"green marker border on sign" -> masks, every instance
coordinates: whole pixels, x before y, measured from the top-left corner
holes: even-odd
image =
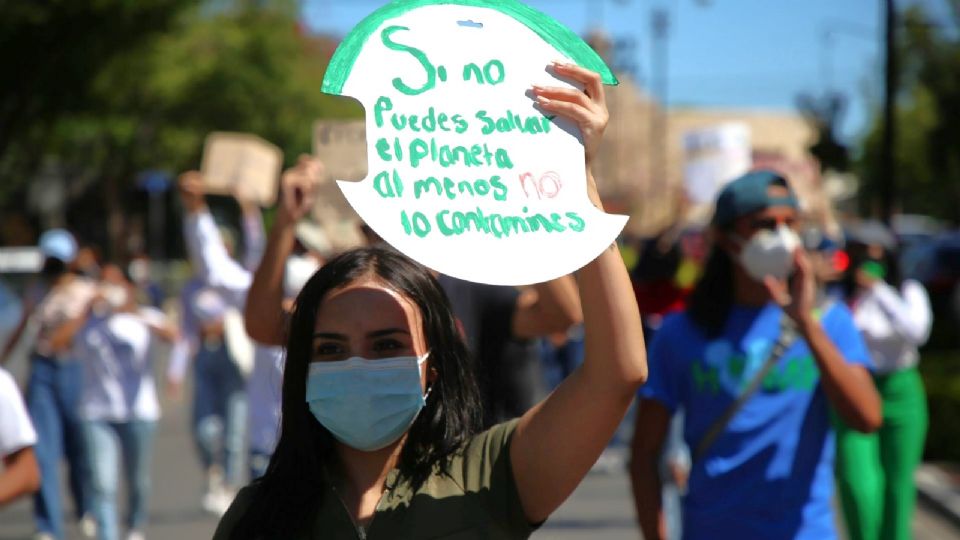
[[[599,73],[605,84],[615,85],[619,82],[610,69],[595,51],[575,33],[549,16],[515,0],[395,0],[369,15],[354,28],[339,45],[328,66],[322,85],[322,92],[341,96],[343,87],[351,72],[359,54],[368,39],[384,22],[417,8],[432,5],[457,5],[492,9],[504,13],[525,25],[554,47],[583,67]]]

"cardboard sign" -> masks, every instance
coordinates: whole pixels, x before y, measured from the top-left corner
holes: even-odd
[[[557,60],[574,62],[600,73],[608,85],[617,83],[610,70],[584,41],[551,18],[514,0],[405,0],[388,4],[365,19],[342,42],[329,65],[322,89],[329,94],[353,96],[365,107],[368,174],[362,182],[337,182],[349,202],[361,217],[388,243],[430,268],[465,280],[504,285],[519,285],[546,281],[580,269],[614,241],[628,218],[601,213],[587,198],[584,153],[579,130],[574,123],[541,112],[529,92],[531,86],[574,86],[555,77],[549,64]]]
[[[363,120],[320,120],[314,123],[314,134],[313,141],[314,155],[324,162],[326,174],[331,178],[346,180],[361,180],[367,176],[367,155],[366,128]]]
[[[201,170],[203,176],[205,188],[208,193],[236,195],[265,207],[272,206],[276,200],[280,175],[283,162],[283,153],[278,147],[254,135],[240,133],[214,132],[208,135],[205,141]]]
[[[685,156],[684,185],[688,199],[695,205],[713,203],[718,193],[727,183],[749,171],[752,165],[751,131],[748,125],[732,122],[687,132],[683,137],[683,144]]]

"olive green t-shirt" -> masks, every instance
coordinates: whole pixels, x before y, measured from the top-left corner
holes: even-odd
[[[415,540],[426,539],[470,540],[475,539],[525,539],[537,528],[528,523],[521,505],[509,457],[509,443],[517,424],[517,419],[497,426],[472,438],[451,459],[449,469],[435,472],[414,492],[409,482],[399,477],[397,470],[390,471],[386,481],[384,492],[373,517],[365,530],[357,529],[334,488],[327,489],[314,519],[312,528],[296,539],[285,540],[342,539],[376,540],[381,539]],[[251,502],[255,485],[242,489],[218,526],[213,540],[229,540],[232,530]]]

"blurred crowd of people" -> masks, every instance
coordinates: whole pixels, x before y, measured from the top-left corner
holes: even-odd
[[[631,450],[630,469],[641,527],[646,538],[713,538],[732,538],[829,538],[834,525],[829,500],[836,480],[846,524],[852,539],[907,538],[915,499],[912,475],[921,458],[926,428],[926,400],[916,364],[933,322],[928,297],[920,283],[903,277],[898,269],[897,238],[879,223],[860,223],[837,235],[804,221],[788,183],[774,173],[758,171],[732,182],[721,194],[711,223],[681,223],[650,239],[623,239],[621,250],[638,254],[630,272],[649,350],[651,381],[640,390]],[[264,329],[283,316],[251,289],[259,274],[281,276],[283,303],[289,311],[303,285],[333,254],[317,225],[302,219],[291,237],[274,239],[290,256],[266,252],[268,234],[260,208],[242,202],[241,234],[218,225],[206,203],[199,173],[186,173],[180,181],[184,235],[193,275],[170,301],[150,277],[149,260],[104,261],[64,229],[48,230],[39,239],[44,268],[23,294],[24,316],[4,352],[5,359],[22,339],[32,342],[24,411],[13,379],[0,367],[0,449],[6,467],[0,479],[0,504],[32,492],[37,539],[64,539],[61,463],[66,460],[74,515],[86,535],[104,539],[144,539],[150,497],[152,452],[161,408],[154,373],[162,372],[167,394],[177,399],[192,375],[192,432],[203,480],[196,503],[215,516],[226,512],[240,487],[266,472],[279,432],[285,337]],[[583,314],[572,275],[523,289],[478,284],[438,275],[469,349],[479,366],[486,427],[522,415],[579,368],[584,356]],[[299,199],[321,165],[307,159],[283,176],[281,200]],[[818,330],[803,329],[808,306]],[[117,503],[121,476],[126,486],[127,503]],[[154,366],[158,350],[168,352],[165,367]],[[764,509],[745,517],[741,504]],[[367,228],[370,243],[381,241]],[[805,278],[817,285],[804,290]]]

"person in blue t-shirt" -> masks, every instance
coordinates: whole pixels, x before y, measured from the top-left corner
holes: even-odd
[[[679,408],[685,412],[684,437],[692,452],[693,462],[683,509],[683,535],[685,539],[828,539],[838,537],[832,508],[834,441],[828,410],[832,409],[852,428],[866,432],[877,429],[881,421],[881,403],[871,378],[869,355],[846,307],[839,303],[816,306],[816,282],[796,231],[798,216],[796,197],[783,178],[769,171],[753,171],[733,181],[720,192],[712,223],[714,246],[703,275],[691,296],[686,310],[667,318],[650,347],[650,380],[642,389],[633,448],[631,474],[640,525],[646,540],[658,540],[666,534],[661,512],[658,461],[672,413]]]

